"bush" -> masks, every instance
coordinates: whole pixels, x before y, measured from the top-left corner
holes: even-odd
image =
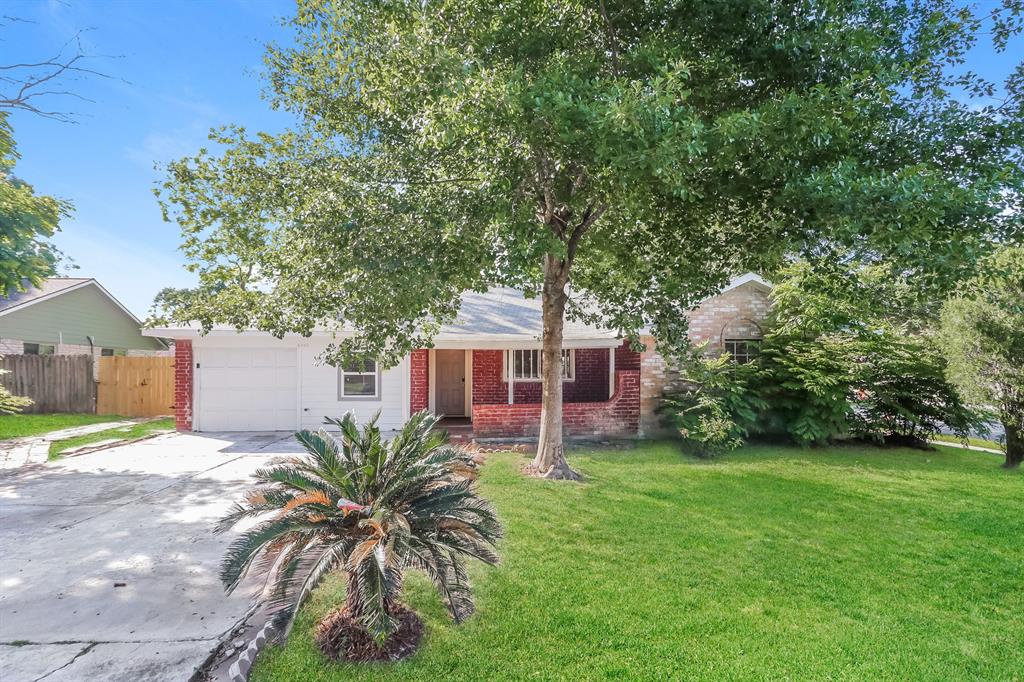
[[[965,404],[953,385],[946,379],[947,361],[927,338],[898,337],[891,333],[883,333],[871,338],[866,338],[858,342],[854,368],[854,407],[850,415],[851,431],[855,436],[882,444],[896,442],[914,445],[923,445],[945,427],[964,440],[972,433],[983,429],[989,416],[972,409]]]
[[[750,364],[736,365],[726,356],[712,358],[693,356],[680,362],[680,383],[665,392],[661,409],[664,423],[673,427],[699,457],[712,457],[740,446],[750,434],[778,438],[803,445],[818,445],[853,436],[880,444],[899,443],[921,445],[945,427],[964,438],[985,424],[985,416],[967,406],[946,378],[946,361],[927,337],[905,336],[893,330],[880,330],[870,334],[830,333],[809,340],[793,335],[768,335],[759,345],[759,356]]]
[[[674,429],[698,457],[706,458],[722,454],[742,445],[760,410],[764,408],[761,400],[749,390],[749,382],[755,370],[754,365],[739,365],[731,362],[728,357],[711,358],[690,355],[680,363],[680,381],[666,392],[659,408],[664,423]]]
[[[852,372],[851,368],[852,340],[837,335],[808,340],[795,337],[770,335],[760,343],[760,353],[756,361],[758,369],[751,387],[765,407],[758,416],[754,432],[775,437],[782,437],[799,444],[819,444],[829,442],[848,433],[850,415],[852,411],[851,396]]]

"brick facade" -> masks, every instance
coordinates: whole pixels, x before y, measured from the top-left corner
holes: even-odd
[[[707,343],[707,352],[715,354],[722,352],[724,339],[760,339],[763,334],[762,326],[768,314],[770,303],[767,291],[760,285],[748,283],[709,299],[688,315],[690,340],[695,344]],[[641,379],[640,396],[640,435],[644,437],[657,437],[666,435],[667,431],[661,424],[656,411],[666,385],[672,381],[674,374],[660,354],[656,352],[654,338],[647,335],[641,339],[646,349],[639,357]]]
[[[429,405],[429,349],[420,349],[411,352],[409,357],[410,377],[410,413],[414,414],[428,409]]]
[[[191,341],[179,339],[175,343],[175,404],[174,409],[176,430],[181,431],[192,431],[193,383],[194,361]]]
[[[723,339],[759,339],[763,336],[762,326],[768,314],[770,303],[767,293],[756,284],[746,284],[711,298],[688,315],[690,339],[695,343],[707,342],[709,351],[720,350]]]
[[[575,377],[573,381],[563,382],[563,402],[603,402],[609,398],[609,350],[602,348],[583,348],[575,350]],[[508,403],[508,383],[502,379],[504,358],[502,350],[474,350],[472,359],[473,373],[472,395],[474,405]],[[540,381],[524,382],[516,381],[514,387],[514,402],[518,404],[540,403],[542,386]],[[616,358],[616,369],[620,369]]]
[[[636,435],[639,424],[640,373],[636,370],[616,370],[616,389],[610,400],[599,402],[563,402],[563,427],[566,435],[608,437]],[[479,437],[512,437],[535,436],[539,433],[541,404],[531,403],[508,405],[507,401],[503,404],[473,404],[473,433]]]

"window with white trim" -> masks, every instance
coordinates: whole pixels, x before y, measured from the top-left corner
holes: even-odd
[[[503,381],[507,381],[510,368],[515,381],[519,382],[542,381],[542,351],[535,349],[517,349],[504,352]],[[574,349],[562,349],[562,375],[563,381],[575,381],[575,354]],[[510,366],[510,353],[511,355],[511,369]]]
[[[338,393],[339,399],[369,399],[380,398],[380,372],[377,364],[374,360],[353,361],[339,368],[339,386]]]

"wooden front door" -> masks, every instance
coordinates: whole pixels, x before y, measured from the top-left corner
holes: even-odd
[[[435,376],[436,386],[435,405],[437,413],[447,416],[465,416],[465,351],[461,350],[435,350],[436,365]]]

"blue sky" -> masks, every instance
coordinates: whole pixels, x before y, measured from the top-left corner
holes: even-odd
[[[70,107],[79,114],[74,126],[16,111],[11,120],[21,156],[15,172],[41,192],[73,201],[75,216],[64,222],[56,243],[80,267],[69,274],[95,277],[139,317],[144,317],[155,293],[164,286],[187,286],[193,279],[182,267],[177,226],[163,222],[152,189],[161,176],[153,165],[193,153],[205,143],[208,128],[234,122],[253,130],[279,130],[289,123],[287,115],[272,111],[260,97],[263,45],[269,41],[286,41],[288,36],[278,20],[294,11],[288,0],[148,1],[4,0],[1,14],[27,20],[6,26],[0,34],[0,63],[32,61],[54,55],[81,30],[85,52],[99,56],[89,64],[115,78],[85,78],[73,84],[75,91],[95,102],[51,101],[54,107]],[[973,52],[968,67],[1000,83],[1024,48],[1018,38],[1007,53],[997,54],[984,45]]]
[[[69,107],[78,113],[77,124],[63,123],[16,111],[11,119],[21,158],[14,170],[39,191],[73,201],[74,217],[64,222],[55,243],[80,266],[71,275],[95,277],[138,316],[144,317],[156,292],[164,286],[185,286],[193,280],[182,266],[177,226],[163,222],[152,188],[161,175],[153,165],[193,153],[206,142],[208,128],[234,122],[253,129],[278,130],[288,124],[286,115],[274,112],[260,98],[263,43],[288,37],[277,19],[293,11],[288,1],[234,0],[211,2],[173,2],[77,1],[26,2],[6,0],[0,13],[34,22],[10,24],[0,33],[0,63],[29,61],[53,55],[82,28],[85,53],[107,56],[90,60],[91,66],[116,78],[83,78],[73,84],[75,90],[95,103],[50,99],[51,107]]]

